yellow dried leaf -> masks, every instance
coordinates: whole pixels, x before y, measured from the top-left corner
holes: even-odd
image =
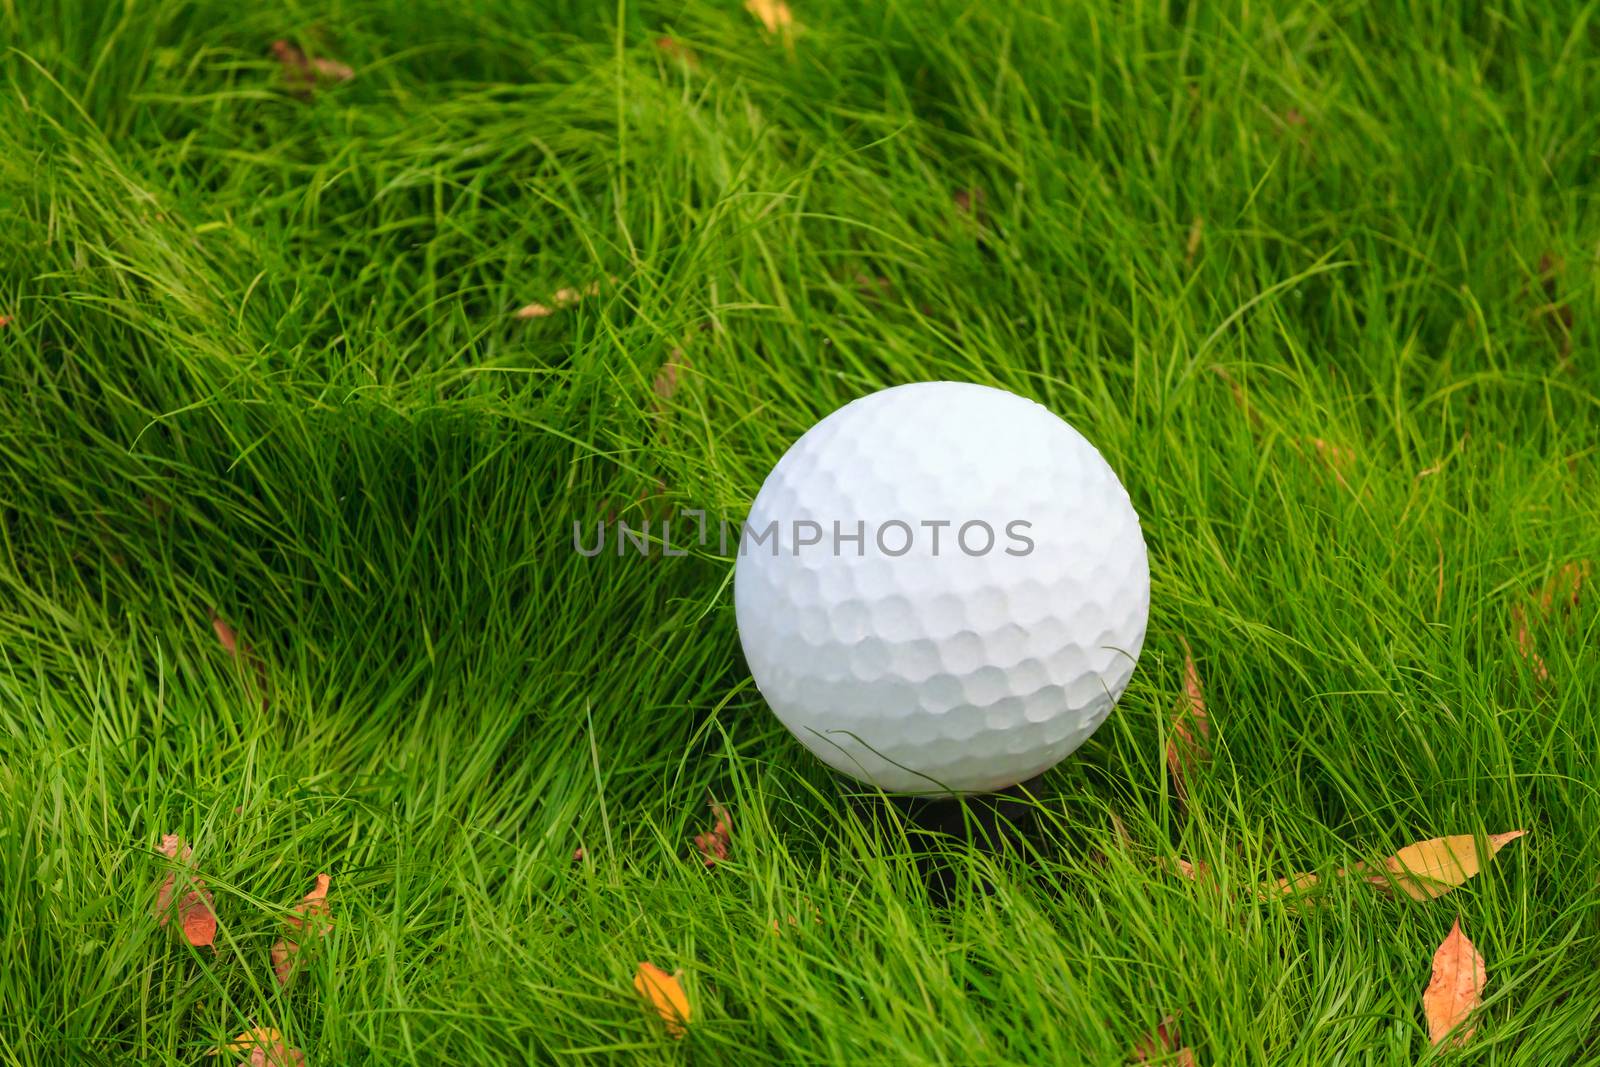
[[[746,0],[745,9],[759,20],[768,34],[781,34],[787,39],[793,28],[793,18],[792,11],[784,0]]]
[[[1366,881],[1384,887],[1395,886],[1416,901],[1432,899],[1448,893],[1479,873],[1482,861],[1490,859],[1508,843],[1524,835],[1526,831],[1517,830],[1488,837],[1489,853],[1480,860],[1474,835],[1458,835],[1432,839],[1410,845],[1383,861],[1383,873],[1370,874]]]
[[[241,1033],[226,1045],[208,1052],[209,1056],[247,1054],[246,1063],[253,1067],[305,1067],[305,1058],[302,1052],[289,1046],[277,1029],[258,1027]]]
[[[1462,1026],[1479,1005],[1487,977],[1484,959],[1462,932],[1458,918],[1433,957],[1432,977],[1422,999],[1431,1042],[1436,1046],[1448,1042],[1451,1047],[1463,1046],[1473,1033],[1473,1026]]]
[[[1203,237],[1203,217],[1196,215],[1189,230],[1185,246],[1185,264],[1192,264],[1200,248]]]
[[[649,1001],[664,1021],[669,1035],[676,1038],[684,1037],[691,1014],[690,1005],[681,985],[679,971],[670,975],[648,961],[640,961],[634,980],[634,986],[640,995]]]

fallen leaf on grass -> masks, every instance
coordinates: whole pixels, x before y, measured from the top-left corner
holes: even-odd
[[[270,950],[270,957],[274,974],[280,985],[287,985],[294,975],[303,943],[308,936],[312,938],[323,936],[331,930],[333,923],[330,908],[326,898],[332,878],[326,874],[320,873],[315,876],[315,886],[295,905],[293,913],[285,917],[285,923],[299,933],[296,938],[282,937],[275,941]]]
[[[240,641],[232,627],[213,609],[211,613],[211,623],[220,645],[227,654],[249,670],[254,676],[262,691],[262,710],[268,707],[266,668],[262,660],[249,645]]]
[[[701,854],[706,867],[713,867],[716,863],[727,859],[731,848],[731,819],[723,806],[713,800],[709,802],[715,821],[713,829],[695,836],[694,843]]]
[[[1208,715],[1201,684],[1192,654],[1186,639],[1180,638],[1185,652],[1184,689],[1172,725],[1166,751],[1166,761],[1173,780],[1175,792],[1180,802],[1188,805],[1187,777],[1210,758],[1205,744],[1210,732]]]
[[[1523,607],[1519,604],[1512,606],[1511,612],[1515,631],[1515,639],[1519,654],[1523,659],[1528,661],[1535,676],[1540,682],[1548,682],[1550,673],[1543,659],[1536,651]]]
[[[746,0],[745,7],[747,11],[759,20],[768,34],[780,35],[787,41],[792,35],[794,24],[792,11],[784,0]]]
[[[586,856],[586,850],[582,847],[575,849],[572,858],[574,862],[581,862],[585,860]]]
[[[255,1028],[240,1034],[226,1045],[210,1051],[207,1055],[248,1055],[244,1062],[251,1067],[305,1067],[305,1057],[302,1051],[290,1047],[276,1028]]]
[[[1339,484],[1346,488],[1350,488],[1345,476],[1354,464],[1355,453],[1350,447],[1332,443],[1320,437],[1308,436],[1304,440],[1312,449],[1316,457],[1321,460],[1334,475]]]
[[[638,965],[633,985],[640,995],[649,1001],[664,1021],[669,1035],[676,1038],[684,1037],[691,1014],[690,1005],[681,985],[680,979],[681,971],[669,975],[649,961],[642,961]]]
[[[4,328],[10,325],[13,321],[11,316],[7,315],[0,315],[0,328]]]
[[[1545,582],[1541,589],[1538,600],[1541,613],[1546,619],[1559,609],[1575,610],[1579,605],[1582,586],[1591,576],[1593,569],[1592,561],[1584,559],[1562,564],[1554,575]]]
[[[320,81],[344,82],[354,78],[354,70],[347,65],[324,57],[309,58],[302,48],[290,41],[279,39],[272,43],[271,50],[279,62],[287,81],[295,85],[302,91],[308,91]]]
[[[1176,874],[1196,882],[1208,880],[1210,876],[1210,867],[1204,861],[1192,862],[1182,858],[1170,859],[1166,857],[1156,857],[1156,866],[1166,872]]]
[[[581,291],[571,287],[559,288],[552,296],[550,305],[535,302],[525,305],[514,312],[514,317],[524,320],[551,316],[557,311],[577,304],[585,297],[592,297],[598,295],[600,283],[595,280]]]
[[[1210,369],[1227,384],[1235,404],[1243,412],[1253,428],[1259,428],[1261,423],[1260,414],[1252,408],[1242,388],[1225,367],[1218,365],[1213,365]]]
[[[1192,265],[1199,250],[1203,239],[1203,217],[1196,215],[1190,227],[1185,246],[1185,264]]]
[[[1127,1061],[1133,1063],[1158,1062],[1175,1067],[1196,1067],[1192,1049],[1179,1046],[1176,1014],[1164,1017],[1155,1029],[1140,1039],[1129,1053]]]
[[[953,195],[952,199],[958,215],[962,216],[975,227],[981,228],[985,221],[986,192],[977,186],[957,190]]]
[[[183,868],[184,885],[189,886],[178,901],[176,911],[179,921],[179,928],[186,940],[195,947],[214,947],[217,921],[213,908],[213,897],[204,887],[204,882],[195,873],[192,864],[192,849],[176,834],[166,834],[158,848],[159,852]],[[173,903],[178,886],[179,870],[168,870],[158,890],[155,912],[159,925],[166,928],[174,913]]]
[[[1480,860],[1474,836],[1469,834],[1430,839],[1406,847],[1382,862],[1381,873],[1372,873],[1364,867],[1357,872],[1367,874],[1366,881],[1382,888],[1396,887],[1416,901],[1434,899],[1454,890],[1479,873],[1483,862],[1493,858],[1505,845],[1525,835],[1525,829],[1488,836],[1488,853]]]
[[[1462,1026],[1479,1005],[1487,977],[1484,959],[1461,930],[1458,918],[1433,957],[1432,978],[1422,997],[1431,1042],[1436,1046],[1446,1043],[1451,1047],[1461,1047],[1471,1038],[1473,1026]]]
[[[681,61],[686,65],[692,68],[698,68],[700,64],[697,54],[691,49],[679,43],[669,36],[659,36],[654,42],[657,49],[667,56]]]
[[[687,363],[687,358],[681,348],[674,348],[659,369],[653,380],[652,387],[659,408],[662,402],[669,400],[676,394]]]

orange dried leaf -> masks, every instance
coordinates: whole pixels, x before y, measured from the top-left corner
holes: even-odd
[[[1523,829],[1487,837],[1488,854],[1480,858],[1473,835],[1457,835],[1426,840],[1406,847],[1383,861],[1381,873],[1367,875],[1367,882],[1385,888],[1396,887],[1414,900],[1434,899],[1457,888],[1479,873],[1483,863],[1492,858],[1507,844],[1526,834]]]
[[[640,961],[634,980],[634,987],[655,1009],[665,1022],[668,1034],[675,1038],[683,1037],[691,1016],[689,1001],[681,986],[680,971],[669,975],[649,961]]]
[[[295,937],[281,937],[274,942],[270,950],[270,958],[274,974],[280,985],[287,985],[294,975],[302,947],[300,936],[309,934],[313,938],[323,936],[332,929],[333,922],[329,905],[326,898],[331,881],[327,874],[320,873],[315,876],[315,886],[294,907],[293,913],[285,917],[285,924],[300,933]]]
[[[0,315],[0,328],[4,328],[10,325],[13,320],[11,316],[7,315]]]
[[[1558,609],[1576,609],[1579,605],[1583,583],[1590,578],[1593,568],[1592,561],[1585,559],[1562,564],[1554,575],[1542,585],[1538,600],[1542,616],[1549,617]]]
[[[227,1044],[211,1051],[207,1055],[235,1055],[246,1054],[247,1058],[243,1061],[253,1067],[305,1067],[305,1058],[302,1052],[289,1046],[276,1028],[255,1028],[240,1034]]]
[[[1166,760],[1173,780],[1175,792],[1180,801],[1186,804],[1188,797],[1187,780],[1210,756],[1205,744],[1210,734],[1208,714],[1201,684],[1193,657],[1187,641],[1181,638],[1185,653],[1184,686],[1178,709],[1173,720],[1166,751]]]
[[[1154,1029],[1145,1035],[1135,1044],[1128,1057],[1129,1062],[1140,1063],[1163,1059],[1174,1051],[1178,1043],[1177,1020],[1178,1016],[1174,1014],[1163,1018]]]
[[[1473,1034],[1473,1027],[1465,1024],[1480,1002],[1487,979],[1485,961],[1462,931],[1458,919],[1434,955],[1431,980],[1422,997],[1431,1042],[1436,1046],[1447,1043],[1452,1047],[1463,1046]]]
[[[212,905],[212,895],[201,887],[187,892],[179,906],[179,911],[181,930],[186,940],[194,947],[213,947],[217,930],[217,921]]]
[[[270,961],[275,978],[281,986],[286,986],[295,974],[295,964],[299,949],[298,943],[285,938],[278,938],[272,945],[270,951]]]
[[[581,291],[571,287],[561,287],[551,296],[551,306],[536,302],[525,305],[514,312],[514,317],[524,320],[551,316],[557,311],[575,305],[586,296],[596,296],[599,291],[599,281],[593,281]]]
[[[695,835],[694,842],[708,868],[728,858],[731,847],[731,819],[723,806],[711,799],[709,803],[715,820],[713,830]]]

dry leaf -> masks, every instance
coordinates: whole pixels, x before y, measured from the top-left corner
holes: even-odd
[[[13,320],[11,316],[7,315],[0,315],[0,328],[4,328],[10,325]]]
[[[1258,892],[1258,897],[1263,900],[1286,897],[1290,897],[1309,892],[1320,885],[1320,879],[1316,874],[1301,872],[1279,879],[1274,883],[1262,886]]]
[[[1227,370],[1219,365],[1212,365],[1211,370],[1227,384],[1235,404],[1241,409],[1253,428],[1260,429],[1261,420],[1259,413],[1251,407],[1242,388]]]
[[[1473,1026],[1461,1026],[1479,1005],[1487,979],[1484,959],[1463,933],[1458,918],[1434,956],[1431,980],[1422,997],[1431,1042],[1437,1046],[1447,1041],[1452,1048],[1464,1045],[1473,1033]]]
[[[1349,447],[1332,443],[1320,437],[1306,437],[1305,442],[1311,446],[1319,459],[1332,471],[1340,485],[1349,488],[1344,474],[1352,467],[1355,457],[1354,451]]]
[[[155,912],[161,926],[166,926],[170,918],[177,871],[169,870],[159,888]],[[187,865],[192,857],[192,848],[183,843],[178,834],[166,834],[157,849],[162,855],[181,864]]]
[[[680,60],[686,65],[692,68],[698,68],[700,64],[697,54],[691,49],[677,42],[671,36],[661,36],[655,39],[655,46],[664,54],[671,58]]]
[[[1554,575],[1545,582],[1541,589],[1538,600],[1541,614],[1548,619],[1557,609],[1575,610],[1579,605],[1581,592],[1584,582],[1590,578],[1593,570],[1593,562],[1585,559],[1562,564]]]
[[[225,1046],[210,1051],[208,1055],[232,1055],[247,1054],[246,1063],[253,1067],[305,1067],[305,1058],[302,1052],[289,1046],[276,1028],[255,1028],[240,1034]]]
[[[745,9],[759,20],[768,34],[779,34],[787,41],[792,34],[794,21],[791,9],[784,0],[746,0]]]
[[[586,296],[593,297],[599,293],[599,281],[594,281],[582,291],[569,287],[560,288],[551,296],[551,306],[536,302],[528,304],[516,310],[513,316],[519,319],[531,319],[551,316],[557,311],[575,305]]]
[[[211,613],[211,623],[220,645],[228,655],[250,670],[263,692],[261,705],[264,711],[268,706],[268,699],[266,695],[267,683],[265,664],[249,645],[240,641],[232,627],[213,609]]]
[[[302,92],[307,92],[319,81],[347,81],[354,77],[354,72],[348,65],[326,58],[310,58],[297,44],[281,39],[272,43],[271,50],[278,60],[287,80],[298,87]]]
[[[586,857],[586,850],[582,847],[575,849],[572,858],[574,862],[582,862]]]
[[[217,920],[214,912],[212,895],[202,887],[187,892],[179,906],[180,926],[185,939],[194,947],[213,947],[217,930]]]
[[[295,907],[293,913],[285,917],[285,923],[299,932],[302,937],[308,934],[315,939],[331,931],[333,923],[326,896],[331,882],[330,875],[320,873],[315,876],[315,885]],[[302,946],[301,940],[282,936],[274,942],[270,950],[270,958],[274,974],[280,985],[287,985],[295,973]]]
[[[1432,839],[1410,845],[1383,861],[1383,873],[1368,873],[1366,881],[1384,888],[1395,886],[1416,901],[1432,899],[1448,893],[1479,873],[1481,865],[1474,835],[1455,835]],[[1486,859],[1491,859],[1508,843],[1525,835],[1524,829],[1487,837],[1489,849]],[[1368,869],[1362,868],[1357,873],[1366,873]]]
[[[1180,638],[1185,654],[1184,691],[1172,724],[1166,751],[1166,759],[1172,778],[1175,792],[1180,802],[1188,805],[1187,777],[1210,757],[1205,743],[1210,733],[1208,715],[1201,684],[1192,654],[1186,639]]]
[[[1182,858],[1170,859],[1166,857],[1157,857],[1155,861],[1158,868],[1169,873],[1173,873],[1197,882],[1208,879],[1210,875],[1209,865],[1203,861],[1193,863]]]
[[[638,966],[633,985],[638,993],[649,1001],[664,1021],[669,1035],[676,1038],[684,1037],[691,1014],[689,1002],[681,986],[679,971],[670,975],[648,961],[641,961]]]
[[[1185,264],[1192,264],[1202,243],[1203,233],[1203,217],[1196,215],[1189,230],[1185,246]]]
[[[706,867],[713,867],[716,863],[727,859],[731,848],[731,820],[725,808],[713,800],[709,802],[715,821],[713,829],[695,836],[694,841],[703,858]]]
[[[1521,605],[1513,605],[1511,610],[1515,631],[1515,638],[1519,654],[1529,662],[1535,676],[1540,682],[1549,681],[1550,673],[1542,658],[1536,651],[1525,613]]]
[[[685,355],[681,348],[674,348],[657,372],[652,384],[653,391],[658,401],[666,401],[674,396],[680,384],[680,380],[687,363]]]
[[[214,947],[217,921],[213,908],[213,897],[204,887],[204,881],[195,874],[192,864],[193,851],[177,834],[164,835],[157,851],[182,867],[183,883],[186,887],[176,907],[180,930],[187,941],[195,947]],[[177,894],[179,870],[168,870],[158,890],[155,913],[161,927],[168,926],[174,911],[173,903]]]
[[[973,224],[980,227],[984,224],[986,195],[985,191],[977,186],[958,190],[953,195],[953,202],[958,214],[964,216]]]
[[[1164,1018],[1151,1033],[1147,1034],[1137,1042],[1127,1058],[1131,1063],[1159,1062],[1170,1067],[1195,1067],[1196,1063],[1192,1049],[1178,1046],[1177,1015],[1173,1014]]]

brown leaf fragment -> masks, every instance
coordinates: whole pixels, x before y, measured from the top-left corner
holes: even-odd
[[[728,859],[731,846],[731,820],[725,808],[713,800],[709,802],[715,821],[713,829],[695,836],[694,843],[701,854],[706,867],[713,867],[718,862]]]
[[[1369,873],[1369,868],[1359,868],[1356,873],[1364,873],[1369,883],[1386,889],[1397,888],[1407,896],[1419,901],[1437,898],[1459,887],[1480,872],[1483,863],[1492,858],[1507,844],[1525,835],[1525,829],[1488,836],[1488,853],[1480,858],[1474,835],[1466,834],[1431,839],[1410,845],[1384,860],[1378,873]]]
[[[1550,675],[1547,666],[1535,649],[1533,638],[1527,622],[1526,614],[1521,605],[1512,605],[1511,611],[1515,632],[1515,639],[1519,655],[1529,663],[1537,680],[1541,682],[1548,682]]]
[[[1458,918],[1434,955],[1431,980],[1422,997],[1431,1043],[1436,1046],[1448,1043],[1449,1047],[1463,1047],[1475,1031],[1472,1025],[1464,1025],[1480,1003],[1487,977],[1484,959],[1464,934]]]
[[[586,296],[591,297],[598,294],[600,282],[596,280],[581,290],[571,287],[558,288],[552,295],[550,305],[535,302],[525,305],[514,312],[514,317],[525,320],[529,319],[549,317],[558,311],[577,304]]]
[[[691,1014],[690,1004],[680,982],[681,971],[670,975],[649,961],[641,961],[638,965],[634,981],[635,990],[651,1004],[664,1021],[669,1035],[675,1038],[684,1037]]]
[[[1188,1047],[1180,1047],[1177,1026],[1177,1013],[1164,1017],[1156,1028],[1137,1042],[1127,1058],[1128,1063],[1158,1062],[1169,1067],[1197,1067],[1193,1051]]]
[[[1593,569],[1592,561],[1585,559],[1563,563],[1541,588],[1538,600],[1540,612],[1546,619],[1559,610],[1575,610],[1579,605],[1583,585],[1591,576]]]
[[[982,227],[985,221],[985,211],[986,193],[981,187],[968,187],[956,191],[952,198],[957,213],[975,226]]]
[[[232,627],[213,609],[210,617],[212,626],[220,645],[227,654],[249,670],[262,691],[262,710],[268,707],[266,667],[264,662],[249,645],[240,641]]]
[[[1286,125],[1293,127],[1301,127],[1305,126],[1307,121],[1304,115],[1295,107],[1289,107],[1284,114],[1284,121]]]
[[[270,948],[270,958],[274,974],[280,985],[286,985],[294,976],[301,952],[303,938],[320,938],[331,930],[333,924],[330,907],[326,898],[331,881],[330,875],[320,873],[315,876],[315,885],[284,919],[286,925],[298,933],[293,937],[279,937]]]
[[[1203,861],[1193,862],[1180,858],[1157,857],[1155,862],[1158,868],[1168,873],[1175,874],[1196,882],[1208,880],[1211,872],[1208,864]]]
[[[1320,437],[1308,436],[1305,441],[1313,450],[1317,458],[1321,460],[1334,475],[1339,484],[1346,488],[1350,488],[1344,474],[1354,465],[1355,453],[1350,447],[1333,443]]]
[[[1242,388],[1226,368],[1219,365],[1213,365],[1210,369],[1227,384],[1235,404],[1245,415],[1252,427],[1259,429],[1261,422],[1260,414],[1252,408]]]
[[[1192,654],[1186,639],[1180,638],[1185,654],[1183,693],[1173,719],[1166,751],[1166,761],[1173,781],[1175,793],[1181,803],[1188,804],[1187,779],[1210,757],[1206,745],[1210,732],[1208,715],[1201,684]]]
[[[674,348],[656,374],[652,384],[652,389],[659,402],[671,399],[676,393],[679,387],[681,378],[687,365],[687,360],[682,348]]]
[[[169,869],[158,890],[155,913],[161,926],[166,926],[170,920],[177,872]],[[157,849],[162,855],[183,865],[188,865],[192,856],[192,848],[184,843],[178,834],[166,834]]]
[[[572,858],[574,862],[581,862],[585,860],[586,856],[586,850],[582,847],[575,849]]]
[[[258,1027],[241,1033],[226,1045],[210,1051],[208,1055],[245,1055],[247,1059],[240,1061],[252,1067],[305,1067],[305,1058],[302,1052],[289,1046],[277,1029]]]
[[[676,41],[672,37],[663,35],[656,38],[654,43],[657,49],[670,58],[678,60],[691,68],[698,68],[700,64],[697,54],[690,48]]]
[[[307,94],[320,82],[337,82],[348,81],[354,77],[354,70],[345,64],[325,57],[310,58],[298,44],[280,38],[272,43],[271,51],[279,63],[286,80],[300,92]]]
[[[1191,223],[1185,245],[1185,263],[1192,265],[1202,243],[1203,235],[1203,216],[1196,215]]]
[[[10,325],[14,319],[9,315],[0,315],[0,328],[4,328]]]

